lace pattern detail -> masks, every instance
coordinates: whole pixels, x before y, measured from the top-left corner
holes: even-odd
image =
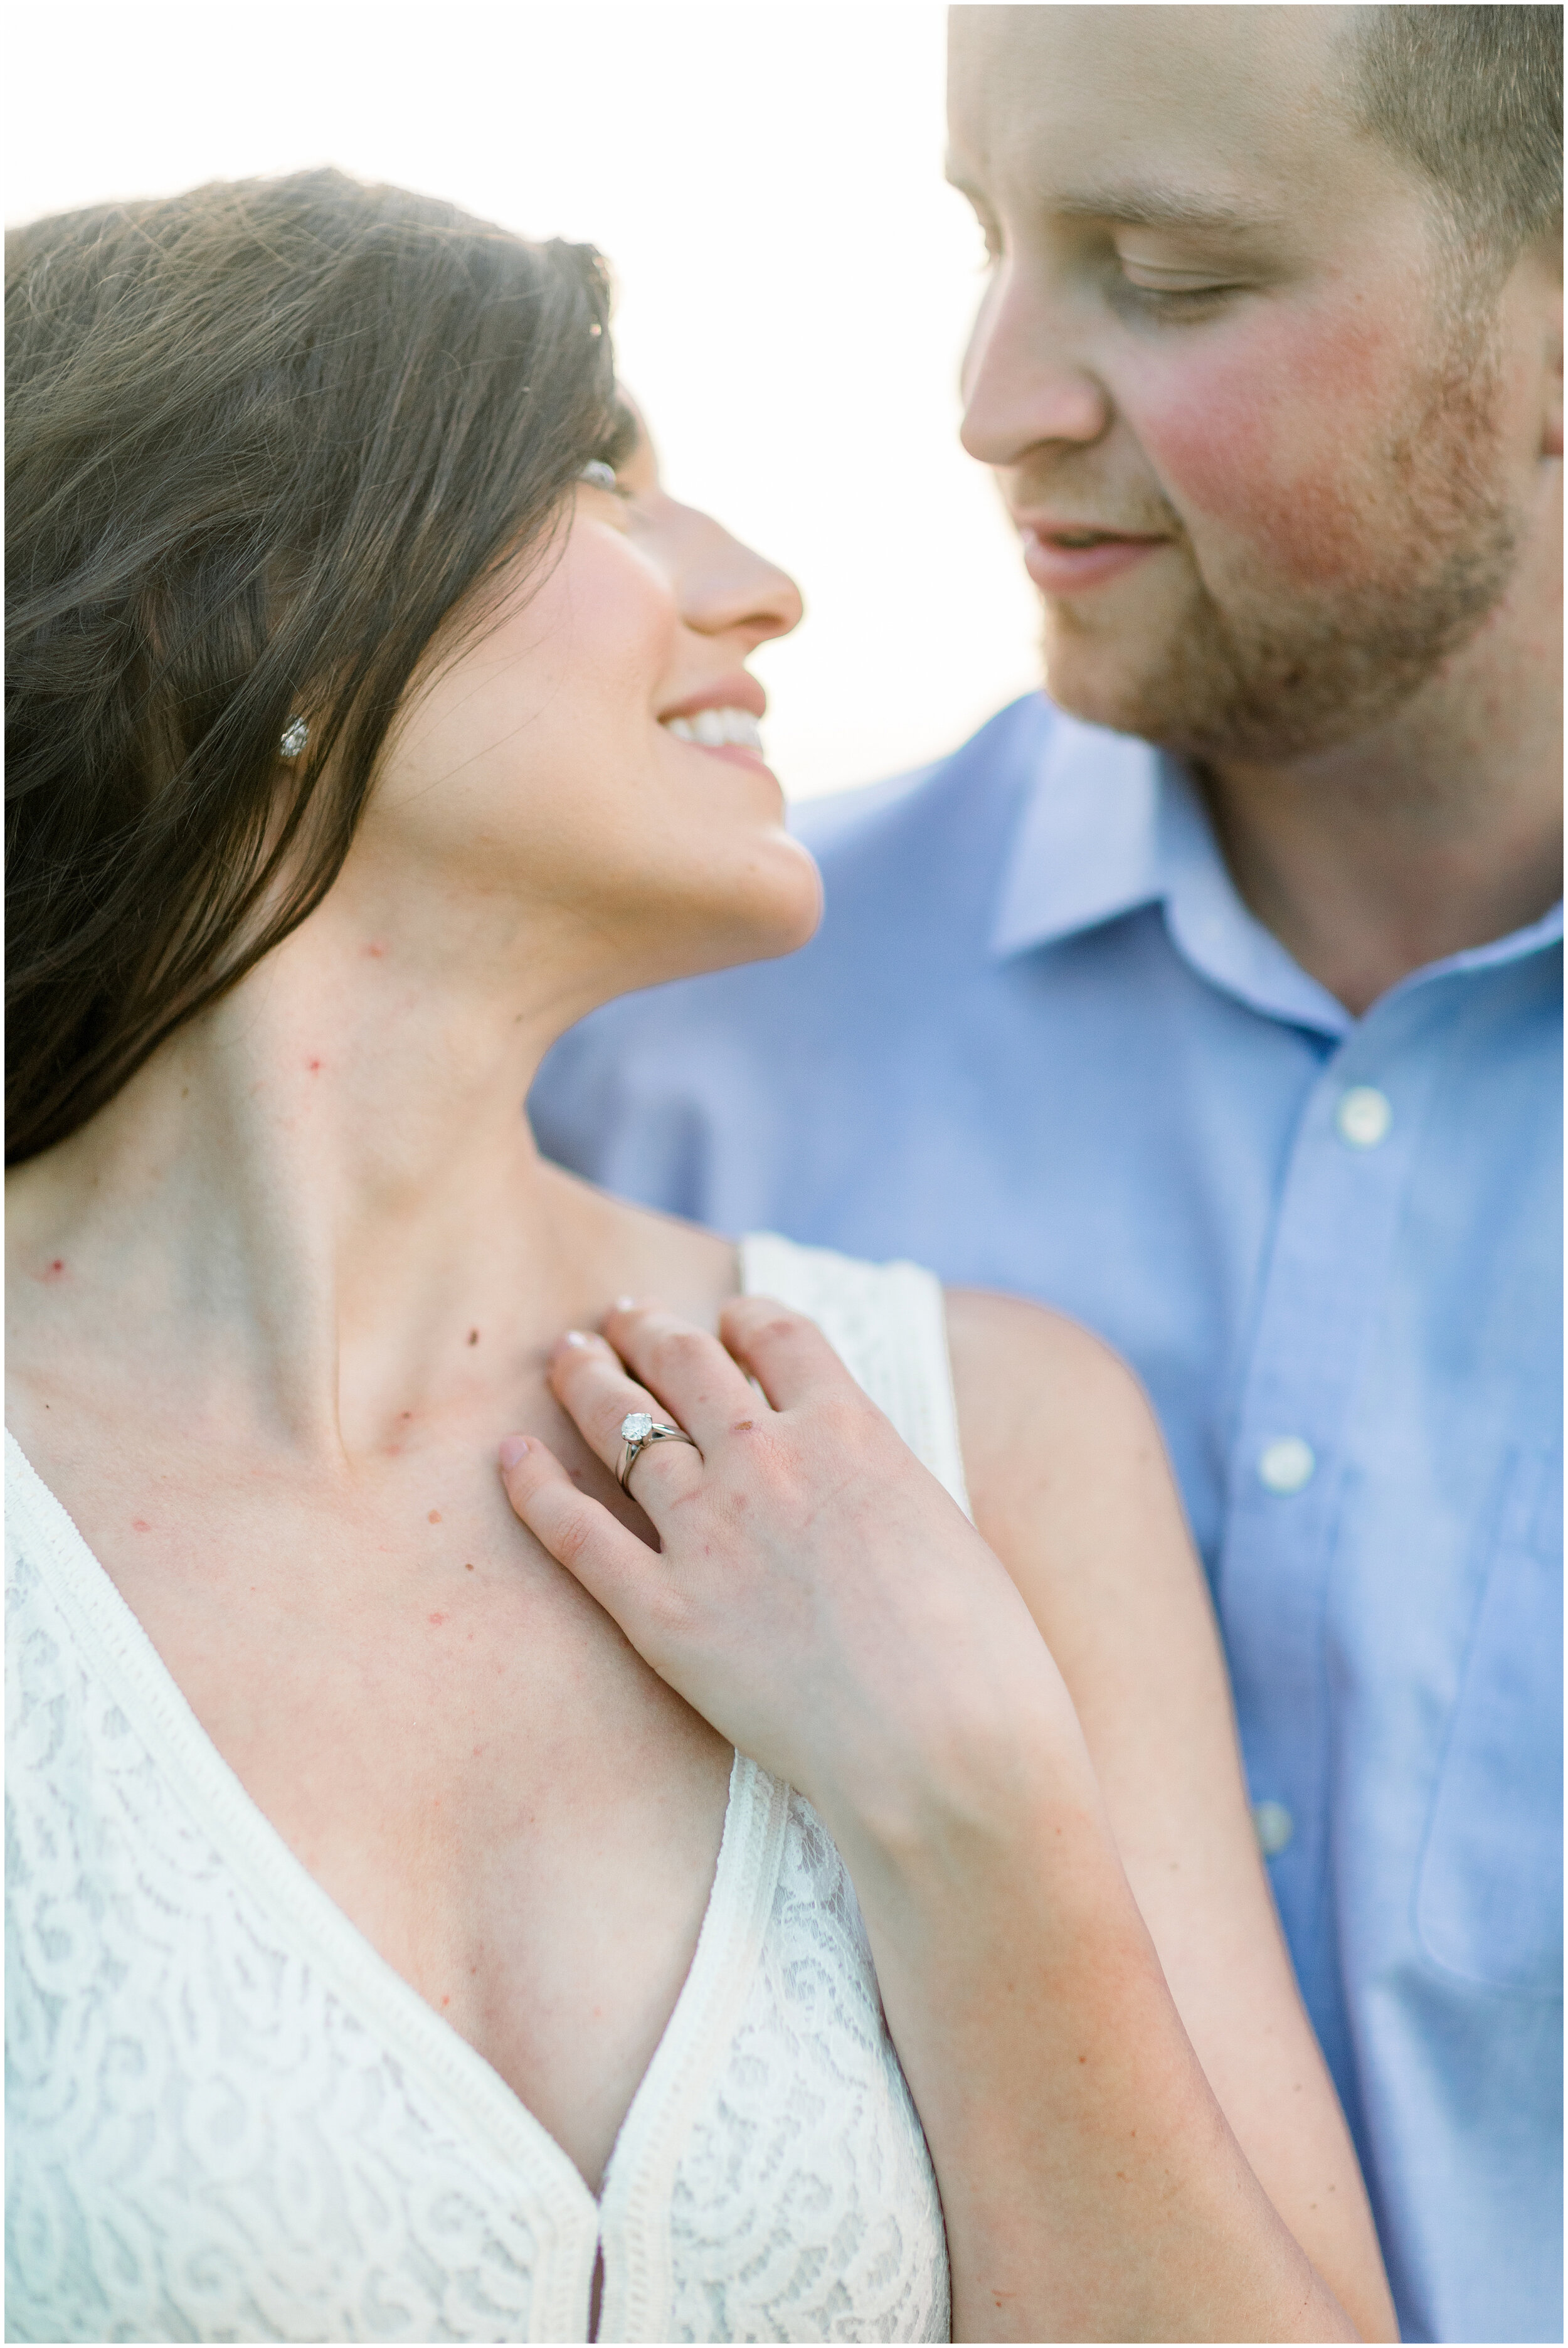
[[[811,1806],[790,1788],[783,1853],[767,1937],[742,2020],[692,2131],[674,2178],[670,2214],[675,2281],[666,2337],[673,2342],[931,2342],[949,2337],[948,2279],[940,2208],[920,2123],[889,2044],[857,1900],[840,1855]]]
[[[182,1804],[118,1704],[87,1665],[61,1608],[28,1560],[15,1558],[8,1576],[7,2008],[10,2121],[7,2178],[8,2336],[23,2340],[526,2341],[534,2284],[553,2228],[532,2180],[497,2168],[496,2147],[411,2072],[330,1985],[289,1923],[257,1902]]]

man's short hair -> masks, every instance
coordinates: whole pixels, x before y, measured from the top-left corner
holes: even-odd
[[[1358,11],[1353,59],[1357,110],[1363,124],[1428,175],[1460,235],[1509,260],[1562,222],[1563,9],[1557,5],[1376,5]]]

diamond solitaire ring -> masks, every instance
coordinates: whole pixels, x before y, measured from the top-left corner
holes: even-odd
[[[622,1488],[630,1492],[629,1478],[631,1468],[643,1449],[657,1442],[673,1440],[697,1447],[694,1438],[672,1423],[657,1421],[645,1412],[631,1412],[624,1417],[620,1426],[621,1454],[618,1478]]]

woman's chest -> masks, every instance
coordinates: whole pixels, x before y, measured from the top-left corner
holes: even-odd
[[[211,1478],[204,1461],[168,1450],[142,1465],[137,1496],[107,1475],[72,1507],[212,1746],[269,1825],[368,1944],[486,2059],[596,2184],[621,2119],[673,2006],[694,1949],[722,1832],[731,1751],[647,1669],[571,1579],[539,1554],[480,1476],[429,1460],[359,1499],[265,1472]]]

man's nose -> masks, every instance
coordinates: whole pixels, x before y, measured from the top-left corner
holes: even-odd
[[[1017,466],[1034,451],[1054,443],[1076,447],[1091,445],[1106,432],[1112,417],[1109,397],[1083,358],[1075,353],[1071,320],[1038,273],[1007,265],[993,282],[977,318],[964,361],[961,380],[965,407],[960,439],[969,455],[995,469]]]
[[[804,615],[802,593],[789,574],[732,536],[721,525],[705,517],[685,549],[680,581],[681,615],[692,629],[706,635],[733,634],[745,640],[748,649],[794,631]]]

